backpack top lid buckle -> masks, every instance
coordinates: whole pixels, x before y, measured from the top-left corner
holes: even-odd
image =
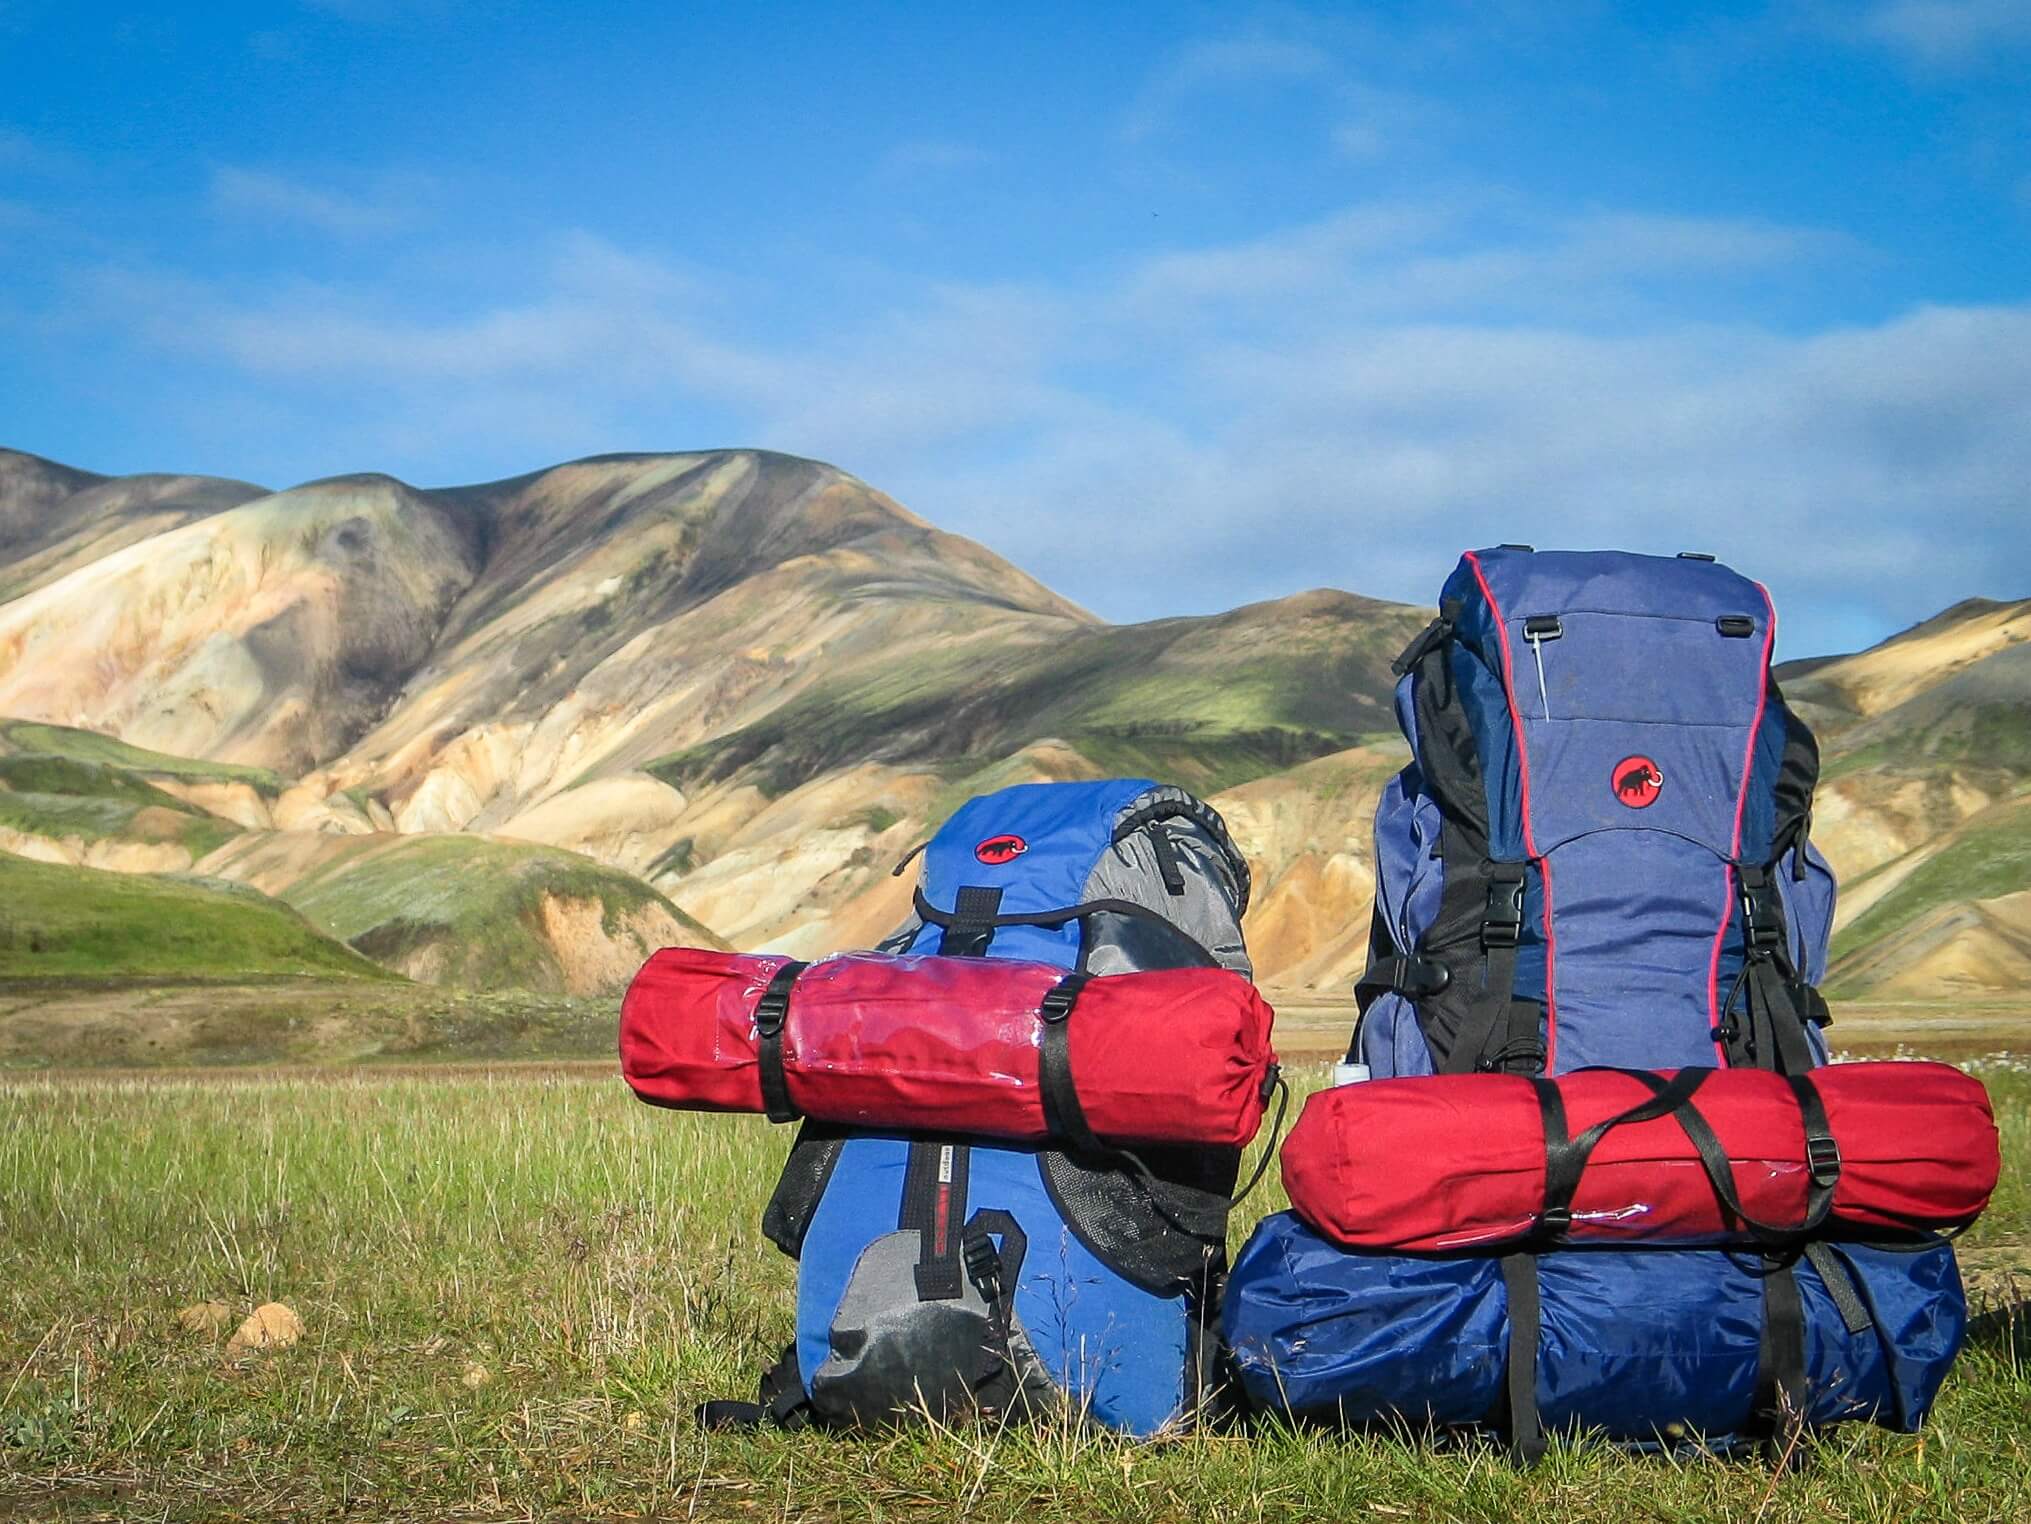
[[[1525,880],[1520,873],[1515,876],[1492,878],[1488,886],[1486,909],[1480,937],[1484,948],[1513,948],[1520,945],[1525,893]]]

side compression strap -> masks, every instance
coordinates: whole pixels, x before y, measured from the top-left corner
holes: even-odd
[[[754,1016],[758,1039],[759,1075],[766,1113],[771,1121],[780,1123],[793,1120],[800,1114],[788,1096],[782,1049],[782,1040],[792,988],[796,980],[809,965],[803,961],[791,960],[780,967],[771,979],[757,1005]]]
[[[1029,926],[1057,927],[1098,912],[1110,912],[1158,922],[1203,954],[1206,967],[1219,966],[1219,959],[1208,949],[1184,932],[1165,914],[1137,902],[1114,898],[1102,898],[1043,912],[994,914],[979,918],[975,922],[993,928],[1024,925]],[[949,929],[963,921],[958,911],[947,912],[932,904],[920,887],[914,891],[913,906],[920,919],[927,923]]]
[[[1521,1467],[1534,1466],[1547,1450],[1536,1390],[1541,1312],[1541,1300],[1536,1254],[1527,1252],[1504,1256],[1502,1270],[1507,1295],[1509,1324],[1505,1392],[1506,1423],[1511,1459]]]
[[[1486,910],[1481,928],[1482,984],[1472,998],[1441,1073],[1468,1073],[1526,1063],[1528,1056],[1513,1053],[1507,1038],[1522,931],[1526,876],[1521,864],[1489,862],[1485,866],[1487,885]],[[1490,1054],[1498,1028],[1506,1035],[1499,1055]],[[1542,1053],[1531,1067],[1542,1068]]]
[[[1046,994],[1038,1010],[1043,1023],[1040,1046],[1040,1094],[1047,1126],[1052,1137],[1064,1141],[1073,1153],[1090,1156],[1112,1152],[1095,1136],[1085,1115],[1073,1080],[1069,1051],[1069,1018],[1090,976],[1084,972],[1067,975]]]

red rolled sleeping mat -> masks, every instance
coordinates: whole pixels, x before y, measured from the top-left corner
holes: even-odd
[[[1090,977],[1024,961],[853,953],[802,964],[785,958],[676,948],[655,953],[636,978],[623,1001],[620,1034],[621,1071],[642,1100],[671,1107],[813,1118],[871,1128],[975,1134],[1023,1142],[1244,1145],[1257,1133],[1273,1066],[1272,1011],[1247,979],[1227,970],[1196,968]]]
[[[1987,1092],[1978,1080],[1947,1064],[1899,1061],[1833,1064],[1796,1077],[1745,1069],[1693,1069],[1657,1074],[1607,1069],[1579,1070],[1554,1079],[1482,1074],[1376,1080],[1315,1093],[1282,1149],[1282,1174],[1294,1210],[1317,1231],[1347,1247],[1402,1251],[1478,1249],[1530,1237],[1569,1242],[1743,1243],[1963,1226],[1984,1210],[1999,1178],[1999,1141]]]

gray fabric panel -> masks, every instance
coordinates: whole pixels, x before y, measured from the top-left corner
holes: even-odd
[[[1103,854],[1086,882],[1084,899],[1118,899],[1145,906],[1174,924],[1211,953],[1220,966],[1252,978],[1252,968],[1241,929],[1240,914],[1246,900],[1246,870],[1230,847],[1197,819],[1182,814],[1135,832]],[[1182,896],[1167,892],[1151,831],[1168,832],[1186,888]],[[1097,973],[1129,972],[1134,966],[1121,951],[1101,944],[1088,946],[1088,968]],[[1123,809],[1124,818],[1155,802],[1175,801],[1211,811],[1182,790],[1163,785],[1142,794]]]

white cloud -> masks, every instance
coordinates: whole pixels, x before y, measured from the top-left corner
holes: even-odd
[[[1813,228],[1602,211],[1557,215],[1500,197],[1459,195],[1447,201],[1365,207],[1241,245],[1164,253],[1088,285],[950,285],[827,332],[763,341],[751,325],[766,297],[586,234],[561,238],[523,291],[421,319],[375,288],[289,286],[252,294],[217,283],[109,273],[92,292],[103,318],[295,400],[360,466],[479,455],[507,473],[557,452],[753,443],[833,459],[943,525],[987,541],[1077,600],[1117,618],[1210,609],[1324,583],[1424,602],[1462,545],[1506,540],[1713,551],[1769,578],[1791,614],[1787,652],[1799,655],[1922,616],[2031,559],[2031,306],[1921,308],[1878,323],[1801,333],[1747,321],[1734,298],[1700,302],[1732,279],[1766,284],[1858,252]]]
[[[1263,35],[1248,35],[1197,41],[1180,48],[1157,72],[1139,94],[1126,119],[1125,134],[1131,141],[1148,137],[1162,129],[1198,95],[1328,76],[1335,66],[1330,55],[1309,41]]]
[[[1864,10],[1855,23],[1861,35],[1930,69],[1947,69],[1991,62],[1997,52],[2031,46],[2031,4],[2023,0],[1878,0]]]
[[[391,204],[363,199],[270,172],[232,166],[220,166],[213,171],[209,191],[212,208],[227,215],[261,220],[300,223],[317,231],[347,238],[376,235],[396,230],[408,220],[404,212]]]

